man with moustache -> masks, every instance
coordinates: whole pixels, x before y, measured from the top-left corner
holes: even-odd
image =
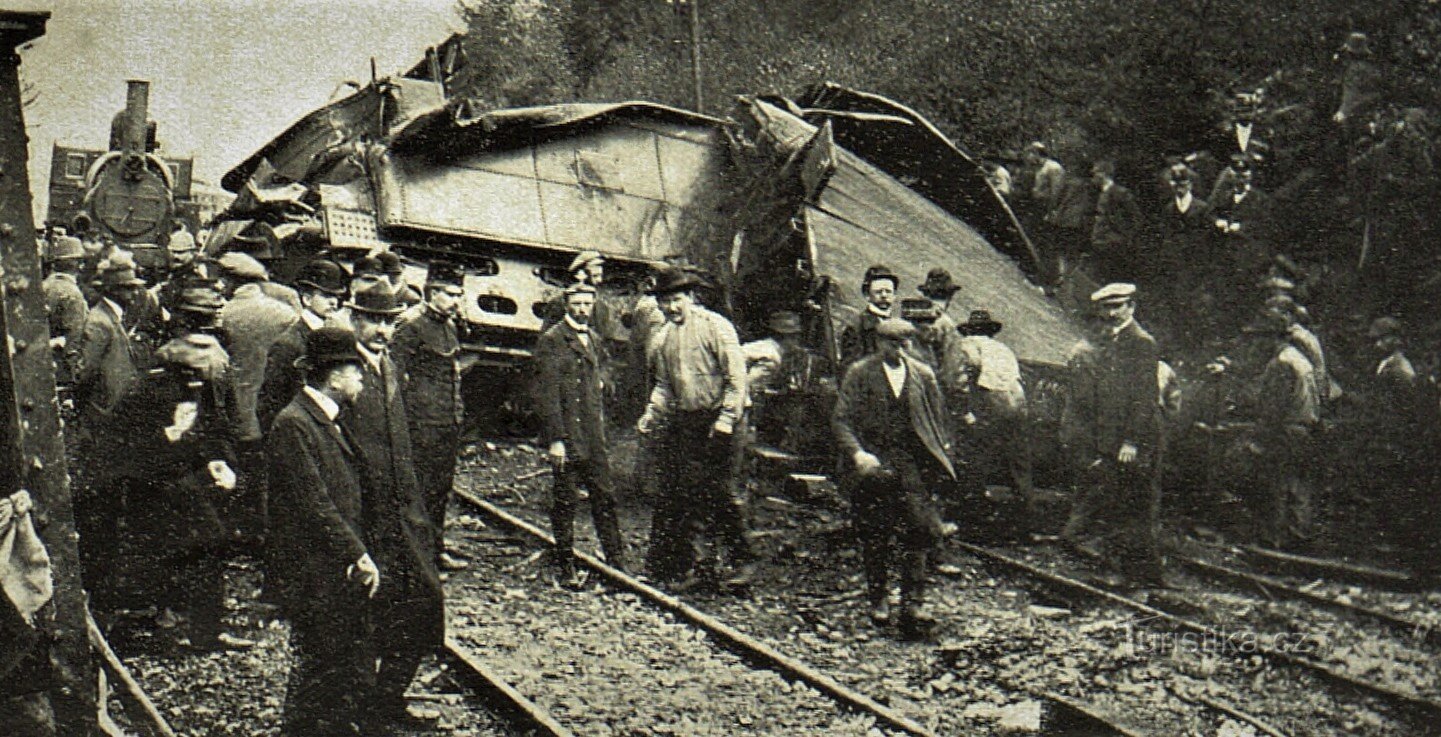
[[[841,369],[875,352],[879,346],[874,331],[880,321],[891,317],[899,279],[887,265],[878,264],[868,268],[863,277],[861,290],[867,300],[866,310],[858,315],[854,322],[843,330],[840,340]]]
[[[308,335],[326,325],[329,319],[338,309],[346,290],[344,273],[339,265],[328,259],[315,259],[305,265],[295,279],[302,305],[298,319],[276,337],[268,350],[263,379],[257,400],[256,414],[262,432],[266,431],[278,413],[290,400],[303,384],[303,372],[297,368],[295,363],[304,353]]]
[[[401,389],[401,372],[388,354],[397,316],[403,311],[388,283],[373,283],[357,292],[348,304],[366,385],[340,423],[356,450],[364,510],[363,531],[383,578],[373,604],[376,654],[379,660],[375,695],[370,706],[375,723],[417,729],[428,729],[434,725],[409,713],[403,696],[423,657],[442,645],[444,625],[443,594],[435,566],[437,533],[431,524],[415,473],[406,407]]]
[[[282,732],[285,737],[350,736],[363,734],[364,710],[375,681],[375,656],[368,633],[370,618],[368,600],[376,594],[382,577],[368,545],[362,518],[363,501],[352,442],[346,439],[335,420],[358,398],[365,385],[354,334],[340,328],[322,328],[308,334],[300,367],[305,373],[303,386],[277,417],[267,437],[272,524],[268,545],[268,574],[291,624],[290,640],[294,658],[286,694]]]

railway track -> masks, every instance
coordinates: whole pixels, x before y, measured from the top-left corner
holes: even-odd
[[[1275,666],[1303,673],[1350,697],[1360,697],[1369,708],[1388,715],[1399,722],[1412,726],[1402,734],[1430,734],[1441,711],[1441,703],[1429,694],[1414,693],[1358,677],[1333,664],[1302,654],[1307,649],[1290,647],[1295,641],[1248,638],[1243,642],[1237,641],[1234,621],[1215,621],[1215,612],[1184,597],[1154,596],[1143,602],[1113,588],[1089,583],[1077,579],[1067,567],[1047,561],[1040,562],[1023,557],[1047,557],[1013,553],[966,543],[958,543],[959,547],[989,565],[1025,576],[1064,595],[1104,601],[1130,610],[1143,617],[1148,626],[1163,627],[1219,645],[1216,652],[1264,659]],[[1197,621],[1195,614],[1212,614],[1210,622]]]
[[[623,601],[643,602],[646,608],[661,612],[663,617],[685,625],[687,634],[667,635],[666,639],[699,635],[749,667],[768,674],[758,680],[754,670],[747,674],[746,701],[766,709],[776,692],[808,694],[811,702],[822,700],[830,702],[823,712],[825,721],[802,725],[792,723],[780,728],[761,725],[761,715],[751,715],[748,722],[723,721],[736,718],[728,714],[717,715],[707,724],[740,724],[740,728],[714,733],[803,734],[848,734],[848,730],[877,728],[888,734],[927,735],[946,733],[984,734],[986,730],[948,731],[905,715],[840,682],[837,678],[798,660],[671,595],[611,567],[595,557],[581,553],[580,561]],[[1152,733],[1124,723],[1078,699],[1040,687],[1011,684],[1010,689],[1034,704],[1039,710],[1035,720],[1044,735],[1143,735]],[[490,538],[490,543],[521,538],[526,544],[502,560],[520,557],[520,562],[510,562],[498,570],[525,565],[531,558],[522,557],[522,551],[552,544],[545,531],[469,492],[459,491],[460,500],[484,516],[494,528],[504,529],[505,538]],[[563,678],[546,672],[541,679],[549,689],[539,690],[535,700],[565,705]],[[533,600],[557,595],[543,587],[525,589],[523,609],[532,609]],[[577,726],[558,716],[557,721],[578,733],[610,733],[589,723]],[[498,567],[487,562],[495,557],[480,556],[480,566],[491,576]],[[472,590],[459,595],[468,601],[484,595]],[[469,625],[456,625],[453,617],[452,631],[470,632]],[[815,709],[814,705],[791,706],[786,709]],[[458,578],[452,577],[450,587],[456,588]],[[631,630],[631,638],[644,637]],[[959,703],[958,710],[971,704]]]

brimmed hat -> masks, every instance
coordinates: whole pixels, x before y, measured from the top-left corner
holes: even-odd
[[[386,274],[384,265],[379,258],[372,256],[365,256],[354,262],[352,269],[352,278],[360,278],[365,276],[384,277]]]
[[[72,236],[59,236],[51,245],[49,251],[49,260],[54,261],[79,260],[85,257],[84,247],[80,239]]]
[[[573,273],[584,268],[584,267],[593,262],[600,262],[603,264],[605,259],[599,252],[592,250],[585,250],[576,255],[570,264],[568,272]]]
[[[1093,292],[1090,296],[1091,302],[1099,304],[1116,304],[1133,300],[1137,290],[1135,284],[1117,282],[1108,284]]]
[[[940,309],[929,299],[908,299],[901,300],[900,307],[900,317],[907,321],[928,323],[936,321],[941,315]]]
[[[327,326],[310,332],[306,340],[306,353],[295,361],[295,365],[302,368],[321,368],[350,363],[360,364],[362,358],[357,348],[357,342],[354,332],[343,328]]]
[[[795,335],[803,332],[803,326],[799,315],[792,311],[784,310],[773,312],[768,319],[767,327],[772,333],[780,335]]]
[[[1367,56],[1371,55],[1371,51],[1369,47],[1369,39],[1366,33],[1360,32],[1350,32],[1342,47],[1342,51],[1349,54]]]
[[[365,287],[356,292],[346,304],[354,313],[383,316],[392,316],[399,315],[404,309],[399,303],[392,289],[386,284],[377,283]]]
[[[458,265],[447,262],[434,262],[428,265],[425,283],[427,286],[442,285],[461,287],[463,284],[464,272]]]
[[[889,279],[894,284],[898,286],[900,282],[898,276],[886,265],[879,264],[870,266],[863,275],[861,287],[862,294],[867,293],[872,282],[881,279]]]
[[[1046,144],[1040,141],[1034,141],[1027,145],[1026,152],[1033,153],[1043,156],[1048,156],[1049,154]]]
[[[597,290],[592,286],[583,282],[574,282],[563,291],[563,297],[567,299],[571,296],[577,294],[588,294],[593,296],[597,294]]]
[[[993,336],[1002,330],[1003,324],[993,318],[987,310],[973,310],[970,314],[967,321],[957,326],[957,331],[963,335],[978,335]]]
[[[315,259],[305,264],[296,279],[296,285],[315,289],[325,293],[338,296],[344,294],[346,290],[345,278],[341,267],[336,263],[328,259]]]
[[[395,253],[387,250],[379,252],[375,257],[380,265],[381,273],[390,276],[398,276],[403,274],[403,267],[401,258]]]
[[[876,330],[876,335],[881,338],[898,340],[902,340],[912,337],[918,332],[914,324],[907,320],[896,318],[887,318],[877,323]]]
[[[145,287],[145,281],[137,276],[133,262],[123,263],[113,263],[106,267],[101,268],[97,276],[96,283],[102,289],[136,287]]]
[[[934,268],[928,272],[925,281],[917,287],[919,292],[929,298],[939,300],[948,299],[961,289],[960,285],[955,284],[949,271],[943,268]]]
[[[688,269],[671,267],[660,270],[657,276],[655,285],[648,292],[657,296],[694,289],[702,284],[701,280]]]
[[[213,284],[200,281],[196,281],[183,286],[175,306],[176,310],[195,313],[211,315],[218,313],[225,304],[225,299]]]
[[[1384,316],[1375,319],[1371,324],[1368,330],[1368,336],[1372,339],[1378,339],[1384,337],[1389,337],[1398,336],[1402,329],[1402,324],[1400,320],[1394,317],[1388,316]]]
[[[217,262],[223,273],[238,280],[251,281],[267,281],[268,273],[265,267],[253,257],[244,253],[234,252],[227,252],[220,257]]]

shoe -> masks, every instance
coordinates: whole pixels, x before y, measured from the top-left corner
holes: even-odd
[[[681,579],[669,587],[672,593],[677,594],[683,594],[697,592],[708,587],[709,583],[704,577],[699,576],[692,572],[687,574]]]
[[[909,641],[919,641],[931,639],[938,622],[921,607],[908,607],[903,610],[898,619],[897,624],[898,634],[901,639]]]
[[[437,565],[443,571],[453,572],[465,570],[469,568],[469,563],[455,556],[448,552],[442,552],[437,558]]]
[[[567,590],[572,591],[581,591],[585,589],[589,578],[586,572],[574,570],[558,574],[557,579],[558,585]]]
[[[883,597],[879,602],[872,602],[869,613],[869,617],[873,625],[880,627],[885,627],[889,626],[891,618],[891,610],[888,601]]]
[[[258,645],[257,641],[231,634],[226,632],[221,632],[212,639],[208,638],[192,638],[191,643],[191,649],[202,652],[244,651],[254,649]]]
[[[430,714],[418,715],[406,708],[388,710],[379,715],[378,721],[389,728],[392,734],[407,734],[417,732],[433,732],[437,730],[439,720],[439,716]]]
[[[732,590],[748,590],[752,584],[755,576],[755,563],[748,563],[740,566],[733,570],[729,576],[722,581],[722,585],[725,589]]]

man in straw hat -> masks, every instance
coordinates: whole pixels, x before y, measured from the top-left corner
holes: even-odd
[[[597,291],[588,284],[578,282],[565,289],[565,317],[541,335],[536,347],[537,368],[536,401],[542,421],[542,436],[554,473],[551,515],[558,580],[564,588],[579,589],[585,582],[576,568],[573,546],[573,530],[579,484],[588,490],[593,521],[608,563],[622,570],[626,568],[625,544],[620,531],[611,479],[606,428],[603,377],[604,347],[589,327]]]
[[[266,439],[270,476],[271,534],[267,539],[267,572],[291,624],[290,643],[294,658],[285,700],[282,733],[287,737],[362,734],[365,708],[374,688],[376,656],[370,636],[370,603],[383,580],[362,521],[365,503],[359,480],[361,470],[354,446],[336,422],[343,409],[352,405],[364,389],[365,377],[353,332],[324,326],[308,334],[299,367],[304,373],[303,385],[276,418]]]
[[[888,318],[877,325],[878,351],[847,368],[832,418],[832,427],[850,471],[844,485],[851,493],[853,523],[860,538],[871,619],[878,625],[889,623],[889,577],[892,543],[902,551],[900,562],[902,609],[896,621],[901,637],[911,639],[928,637],[936,622],[924,609],[927,575],[926,555],[940,540],[941,524],[930,499],[937,487],[956,478],[950,458],[951,443],[944,419],[945,407],[933,370],[905,354],[902,347],[917,331],[909,321]]]
[[[433,262],[428,267],[422,301],[402,314],[389,352],[404,377],[402,388],[408,417],[415,465],[428,515],[436,535],[437,564],[443,571],[463,570],[467,565],[458,555],[446,551],[444,537],[446,513],[453,493],[454,469],[461,443],[464,409],[461,394],[462,351],[459,335],[460,305],[464,296],[462,271],[458,266],[445,262]]]
[[[660,431],[658,455],[663,493],[655,513],[648,565],[653,577],[667,581],[686,576],[685,586],[699,581],[691,569],[697,554],[705,554],[699,535],[708,522],[713,535],[728,553],[730,571],[722,574],[724,587],[737,591],[747,588],[754,573],[754,556],[746,533],[745,510],[735,487],[733,455],[746,397],[745,362],[734,326],[724,317],[695,303],[694,290],[702,283],[694,273],[673,267],[662,272],[652,290],[668,320],[655,339],[655,380],[646,409],[636,425],[641,434]]]
[[[1144,586],[1166,586],[1158,543],[1159,507],[1162,427],[1157,384],[1158,351],[1154,339],[1135,321],[1135,285],[1115,282],[1096,290],[1090,298],[1102,321],[1089,362],[1091,368],[1075,377],[1071,390],[1082,410],[1073,419],[1079,428],[1073,437],[1083,485],[1061,536],[1084,551],[1105,553],[1110,563],[1133,584]],[[1104,552],[1091,546],[1102,543]]]
[[[402,373],[388,354],[397,317],[403,310],[388,283],[372,283],[354,294],[349,304],[366,385],[340,421],[355,449],[366,516],[365,536],[383,578],[374,602],[375,649],[380,662],[372,708],[374,718],[380,723],[424,729],[433,726],[407,710],[404,694],[424,656],[442,646],[444,626],[443,596],[436,566],[438,535],[428,513],[415,472],[406,407],[401,389]]]

